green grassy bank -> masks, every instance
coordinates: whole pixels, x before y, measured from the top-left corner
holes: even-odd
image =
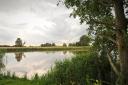
[[[81,51],[88,51],[90,47],[88,46],[74,47],[65,47],[58,46],[54,47],[0,47],[0,50],[7,51],[7,52],[20,51],[63,51],[68,50],[71,51],[69,50],[74,51],[78,50]]]

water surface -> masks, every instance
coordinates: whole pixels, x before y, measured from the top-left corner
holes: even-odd
[[[56,61],[63,61],[65,59],[71,59],[72,56],[73,58],[73,53],[65,51],[61,51],[55,52],[56,51],[52,51],[48,52],[21,52],[9,53],[5,53],[4,57],[3,57],[1,62],[0,60],[0,62],[4,63],[0,65],[3,65],[2,70],[2,71],[6,72],[15,73],[15,75],[19,77],[24,77],[22,76],[27,75],[28,78],[32,78],[33,75],[37,73],[37,74],[41,75],[46,73],[54,66]]]

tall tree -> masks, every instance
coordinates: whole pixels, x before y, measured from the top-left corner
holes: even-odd
[[[101,42],[105,44],[103,45],[109,47],[105,50],[107,50],[107,55],[111,65],[113,69],[120,79],[120,85],[128,85],[128,52],[128,47],[127,34],[128,36],[127,27],[127,20],[128,4],[128,0],[64,0],[64,3],[67,8],[72,8],[73,10],[74,11],[70,14],[74,16],[74,17],[79,16],[81,23],[85,22],[89,25],[89,29],[91,33],[96,36],[95,40],[99,40],[99,39],[103,41],[104,42]],[[117,69],[113,63],[111,59],[113,54],[112,53],[117,47],[117,57],[119,57],[120,63],[120,70],[117,70]],[[104,37],[107,41],[104,41],[103,40]],[[115,48],[112,47],[114,46]],[[102,36],[102,39],[101,38]]]

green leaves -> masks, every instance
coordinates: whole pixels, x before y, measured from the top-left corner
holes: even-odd
[[[75,18],[77,16],[79,16],[81,21],[80,23],[84,23],[84,22],[88,23],[89,22],[93,19],[94,20],[102,21],[101,18],[108,16],[112,16],[112,12],[110,11],[112,11],[111,6],[111,4],[105,4],[107,3],[103,1],[105,0],[64,0],[65,6],[68,8],[72,8],[73,10],[74,11],[70,14]]]

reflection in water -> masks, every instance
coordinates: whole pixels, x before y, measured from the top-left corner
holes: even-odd
[[[15,60],[16,58],[17,62],[20,62],[24,56],[24,59],[26,57],[24,53],[25,52],[15,52]],[[52,53],[54,54],[56,52],[53,51],[49,52],[51,51],[46,51],[47,54]],[[63,54],[66,55],[67,53],[67,51],[63,51]]]
[[[7,58],[7,63],[4,62],[6,68],[4,72],[8,72],[9,71],[11,73],[15,73],[17,77],[18,76],[21,77],[25,75],[27,75],[28,78],[32,78],[33,75],[37,73],[37,74],[41,75],[47,73],[54,65],[56,61],[63,61],[65,59],[72,59],[70,58],[74,55],[71,52],[67,51],[68,52],[64,51],[65,52],[61,51],[56,51],[58,52],[52,51],[48,51],[44,52],[22,52],[10,53],[6,53],[5,56],[7,57],[3,57],[5,61]]]
[[[66,54],[67,52],[68,51],[63,51],[63,54]]]
[[[15,57],[18,63],[19,62],[22,60],[22,57],[26,57],[25,56],[23,52],[17,52],[15,53]]]
[[[46,51],[44,52],[48,54],[53,53],[54,55],[55,51]]]

